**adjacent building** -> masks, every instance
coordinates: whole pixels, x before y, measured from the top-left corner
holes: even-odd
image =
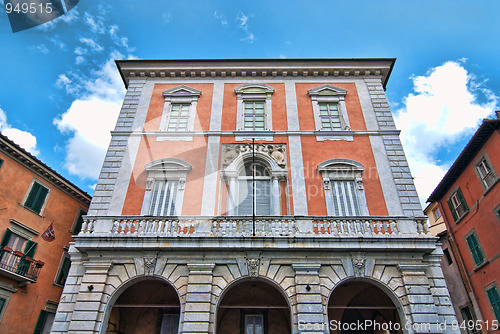
[[[68,249],[72,234],[77,234],[81,227],[82,215],[86,214],[91,197],[32,155],[4,136],[0,134],[0,236],[1,240],[0,255],[0,334],[36,333],[49,333],[70,265]],[[48,229],[50,225],[55,233],[54,241],[47,232],[46,242],[41,236]]]
[[[69,250],[72,263],[51,333],[344,333],[351,332],[384,333],[459,333],[451,324],[456,320],[440,266],[441,252],[427,226],[384,90],[396,60],[392,59],[283,59],[279,60],[132,60],[116,61],[127,91],[90,207],[79,235]]]
[[[499,293],[500,273],[500,245],[498,241],[500,236],[500,190],[498,172],[500,168],[500,120],[500,119],[485,119],[465,148],[428,199],[429,205],[426,210],[431,223],[431,229],[440,237],[445,255],[442,260],[442,266],[450,291],[457,316],[460,321],[483,321],[485,329],[491,332],[500,332],[498,325],[500,318],[500,297]]]

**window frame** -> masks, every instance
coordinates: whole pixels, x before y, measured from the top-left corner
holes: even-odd
[[[3,282],[0,281],[0,298],[4,300],[3,308],[0,308],[0,324],[2,320],[8,306],[12,293],[14,293],[18,291],[13,285]]]
[[[266,84],[250,83],[241,85],[235,88],[235,92],[237,100],[236,131],[249,133],[246,135],[239,134],[235,136],[235,141],[249,140],[253,139],[258,140],[272,141],[273,137],[265,133],[273,130],[272,117],[272,95],[276,89]],[[245,129],[245,123],[244,119],[245,115],[245,109],[246,103],[264,103],[264,130],[249,130]]]
[[[264,334],[268,334],[269,327],[268,318],[268,310],[256,309],[241,309],[240,312],[240,332],[241,334],[245,334],[246,332],[246,317],[249,316],[258,316],[262,317],[263,323],[263,332]]]
[[[312,106],[315,125],[315,130],[318,132],[316,136],[317,141],[332,140],[340,140],[353,141],[352,135],[348,134],[341,134],[341,132],[349,131],[351,130],[345,101],[345,97],[349,91],[329,84],[324,84],[307,91],[311,99]],[[338,117],[340,125],[340,130],[328,129],[324,129],[323,126],[321,114],[321,104],[336,104],[338,111]]]
[[[267,175],[261,176],[255,175],[255,182],[262,182],[266,187],[269,192],[267,197],[269,213],[263,215],[259,213],[259,198],[262,199],[262,197],[257,196],[257,191],[260,190],[258,186],[253,187],[253,177],[244,174],[245,169],[248,164],[252,165],[252,161],[245,161],[239,173],[236,184],[236,191],[235,214],[238,216],[252,216],[254,212],[247,213],[243,213],[239,212],[240,208],[240,204],[243,203],[243,199],[240,198],[240,188],[243,183],[247,183],[247,188],[250,183],[252,191],[252,210],[255,206],[255,216],[271,216],[273,213],[273,193],[272,184],[271,173],[265,165],[260,161],[256,161],[255,165],[259,166],[264,169],[267,173]],[[248,197],[248,190],[247,195]]]
[[[449,208],[456,223],[460,221],[462,218],[466,216],[469,211],[469,209],[466,201],[460,188],[461,187],[457,187],[457,189],[450,194],[447,201]],[[460,216],[457,210],[457,208],[461,206],[463,206],[464,210],[462,214]],[[457,205],[455,205],[454,201],[461,202]]]
[[[476,231],[477,230],[473,229],[471,231],[466,234],[464,238],[474,265],[477,268],[487,263],[487,258],[483,250]],[[471,248],[469,241],[470,238],[474,238],[476,243],[475,247]],[[476,255],[474,254],[480,254],[482,258],[482,260],[479,264],[476,260]]]
[[[47,186],[47,184],[43,182],[36,178],[33,178],[24,197],[22,202],[22,206],[32,212],[40,216],[42,216],[45,209],[52,190],[51,187]],[[31,193],[35,184],[37,184],[42,188],[47,190],[47,192],[44,197],[43,202],[40,207],[38,212],[34,209],[36,209],[36,205],[35,204],[37,200],[37,196],[35,199],[34,207],[27,206],[27,202],[30,197],[31,197]]]
[[[496,320],[500,321],[500,292],[497,285],[496,281],[495,281],[485,286],[484,291],[489,302],[491,309]],[[495,303],[495,305],[494,306],[490,297],[489,291],[494,291],[496,292],[496,296],[498,297]],[[496,305],[496,309],[495,311],[495,307]]]
[[[57,286],[62,287],[64,286],[68,276],[71,265],[71,262],[70,257],[67,251],[68,250],[65,250],[61,258],[54,282],[52,283]],[[69,265],[67,269],[67,271],[64,275],[64,267],[66,263],[68,263],[69,261]],[[62,276],[65,276],[63,280],[62,281]]]
[[[76,217],[74,221],[71,229],[71,233],[74,235],[78,235],[81,230],[83,223],[83,216],[87,215],[87,211],[84,209],[80,207],[78,210]],[[80,219],[81,217],[81,221],[80,223]],[[79,228],[78,230],[77,232],[77,228]]]
[[[188,163],[179,159],[171,158],[163,158],[151,162],[145,165],[145,169],[148,175],[146,183],[146,187],[142,206],[140,215],[147,216],[151,215],[150,212],[153,196],[155,181],[178,181],[175,202],[175,216],[180,215],[182,211],[183,199],[187,175],[192,169],[191,165]]]
[[[474,160],[474,170],[485,192],[489,191],[499,180],[498,175],[495,170],[491,161],[486,153],[487,152],[483,152]],[[480,167],[482,165],[487,167],[491,171],[485,175],[483,175],[483,172]]]
[[[164,105],[160,123],[159,131],[166,133],[161,135],[157,136],[157,141],[172,140],[177,140],[192,141],[192,134],[188,134],[188,132],[193,132],[195,119],[197,112],[197,106],[198,100],[201,95],[201,91],[195,89],[185,85],[182,85],[169,89],[163,92],[164,101]],[[177,130],[173,131],[168,129],[170,121],[173,105],[189,105],[189,112],[186,130]]]
[[[351,217],[345,215],[339,216],[334,204],[335,199],[332,187],[332,182],[339,181],[350,181],[354,183],[354,193],[359,210],[359,216],[368,216],[369,212],[366,200],[364,189],[362,176],[364,171],[363,165],[356,161],[345,159],[330,159],[319,164],[317,170],[322,176],[327,212],[327,216],[338,217]]]
[[[441,212],[440,211],[439,207],[435,207],[432,211],[435,219],[436,221],[439,220],[442,216]]]

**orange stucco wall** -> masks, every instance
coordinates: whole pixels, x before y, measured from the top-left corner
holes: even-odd
[[[39,275],[37,282],[23,287],[17,287],[17,282],[0,275],[0,281],[10,284],[17,288],[17,292],[12,293],[0,326],[0,333],[5,334],[32,333],[41,310],[45,308],[47,299],[58,303],[63,288],[54,284],[62,257],[64,248],[72,241],[71,232],[74,223],[81,208],[87,211],[86,205],[74,199],[45,180],[0,152],[0,157],[5,161],[0,168],[0,237],[4,235],[6,229],[11,226],[10,220],[13,219],[39,232],[32,240],[38,242],[34,258],[46,262]],[[33,178],[48,186],[51,190],[44,209],[41,216],[24,207],[23,202]],[[47,242],[42,239],[37,239],[52,222],[56,238],[53,242]]]
[[[155,160],[163,158],[174,158],[182,160],[192,165],[192,170],[187,176],[184,198],[190,200],[182,208],[181,215],[200,215],[203,187],[203,182],[207,149],[206,137],[193,137],[192,141],[175,141],[167,140],[158,142],[155,136],[145,136],[141,140],[129,185],[122,213],[124,215],[139,215],[141,210],[145,191],[147,176],[145,169],[146,164]],[[158,131],[164,106],[163,91],[182,85],[178,84],[159,84],[155,85],[145,121],[144,131]],[[194,130],[201,130],[205,131],[209,129],[213,84],[186,84],[190,87],[200,90],[202,93],[198,100],[197,107],[197,113],[195,119]]]
[[[318,164],[330,159],[349,159],[359,162],[364,166],[363,183],[365,194],[370,215],[388,215],[387,209],[374,158],[370,142],[368,137],[354,136],[352,141],[343,140],[318,142],[314,136],[308,137],[303,136],[301,141],[302,147],[306,187],[308,194],[308,214],[313,215],[327,215],[324,191],[321,176],[317,169]],[[308,90],[323,85],[320,83],[304,84],[296,84],[297,100],[300,126],[300,130],[315,130],[315,125],[311,99],[308,95]],[[355,84],[347,83],[335,83],[336,87],[343,88],[348,91],[345,98],[347,113],[352,130],[366,130],[364,119]]]
[[[471,281],[475,295],[479,303],[485,321],[495,319],[484,288],[495,281],[500,289],[500,247],[498,241],[500,233],[500,222],[496,216],[494,210],[500,203],[500,182],[492,187],[486,194],[476,173],[474,163],[479,156],[486,152],[498,176],[500,172],[500,156],[499,152],[500,142],[500,135],[498,131],[493,133],[487,143],[481,148],[468,166],[440,202],[443,209],[447,224],[451,227],[456,241]],[[453,218],[447,202],[452,193],[456,191],[457,187],[460,187],[470,211],[456,223]],[[468,233],[474,229],[486,259],[484,264],[477,269],[465,239]]]
[[[327,215],[326,206],[321,176],[317,171],[318,164],[328,159],[339,158],[350,159],[361,163],[366,168],[363,178],[368,209],[371,215],[387,215],[387,210],[373,155],[368,137],[355,136],[353,141],[330,141],[318,142],[315,136],[302,136],[303,158],[309,211],[310,215]],[[127,215],[140,215],[145,189],[146,181],[145,164],[160,158],[176,158],[186,161],[193,167],[192,171],[188,174],[184,198],[190,200],[183,203],[182,215],[200,215],[206,154],[206,137],[194,137],[192,142],[178,141],[157,141],[154,135],[142,138],[133,170],[122,214]],[[316,87],[323,83],[296,84],[300,130],[315,130],[311,100],[307,93],[309,89]],[[236,127],[237,99],[234,90],[242,83],[228,83],[224,85],[221,131],[234,131]],[[275,89],[272,98],[273,131],[288,131],[285,90],[283,83],[266,83]],[[198,101],[195,130],[208,130],[209,127],[213,88],[212,84],[186,84],[191,87],[203,92]],[[146,118],[145,131],[158,131],[164,106],[163,91],[183,83],[172,85],[159,84],[155,86]],[[348,90],[345,100],[350,123],[353,130],[365,130],[366,128],[355,84],[349,83],[339,83],[334,85]],[[227,190],[219,194],[220,175],[218,175],[217,189],[213,189],[217,203],[215,213],[222,215],[226,214]],[[293,197],[287,200],[285,189],[281,183],[282,214],[286,214],[289,210],[293,216]],[[288,137],[274,135],[272,142],[288,144]],[[221,136],[221,143],[235,143],[235,136]],[[293,194],[291,175],[288,176],[287,194]],[[290,163],[290,153],[288,149],[288,160]],[[271,142],[255,141],[266,143]]]

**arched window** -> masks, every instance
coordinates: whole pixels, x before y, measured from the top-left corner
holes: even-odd
[[[281,197],[281,188],[287,179],[286,144],[244,143],[246,144],[223,144],[222,152],[222,167],[223,181],[227,186],[227,202],[226,212],[228,216],[252,216],[255,208],[255,215],[262,216],[277,216],[281,215],[283,203]]]
[[[247,160],[239,172],[237,184],[236,215],[252,215],[255,208],[255,215],[264,216],[271,215],[271,181],[270,174],[266,167],[262,164],[257,162],[254,165],[251,160]]]

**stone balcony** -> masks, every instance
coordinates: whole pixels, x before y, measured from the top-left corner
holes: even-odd
[[[432,238],[425,218],[389,217],[311,217],[288,216],[256,217],[254,221],[251,217],[240,217],[232,216],[212,217],[190,216],[175,217],[119,216],[115,217],[105,216],[97,217],[93,216],[85,218],[79,237],[128,237],[132,238],[149,237],[204,238],[236,238],[240,237],[251,238],[337,238],[341,237],[370,238]]]

